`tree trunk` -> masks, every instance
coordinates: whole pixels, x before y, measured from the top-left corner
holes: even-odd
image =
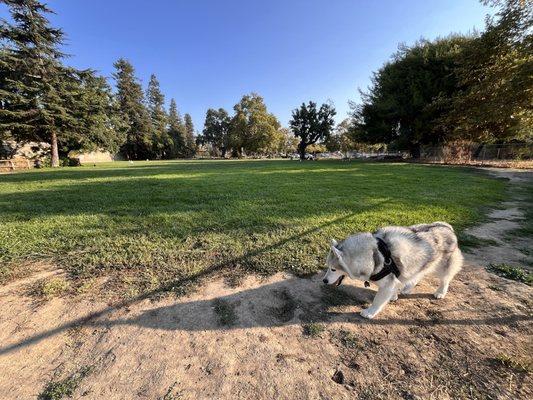
[[[51,137],[51,166],[54,167],[59,167],[59,162],[58,145],[57,136],[55,132],[52,132]]]
[[[300,160],[303,161],[305,160],[306,149],[307,145],[305,142],[301,141],[298,146],[298,152],[300,156]]]
[[[412,143],[410,147],[410,153],[412,158],[415,159],[419,159],[421,155],[421,147],[420,143]]]

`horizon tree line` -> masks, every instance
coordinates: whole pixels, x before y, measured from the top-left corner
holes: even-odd
[[[410,46],[400,45],[398,51],[372,77],[370,87],[360,92],[360,103],[351,102],[351,115],[334,128],[335,108],[330,104],[304,103],[292,112],[289,128],[283,128],[275,115],[269,112],[263,99],[257,92],[244,95],[234,107],[232,116],[223,108],[207,110],[202,133],[196,137],[191,114],[181,115],[174,99],[170,99],[168,111],[158,78],[152,73],[145,91],[128,60],[122,58],[113,63],[114,91],[106,78],[91,69],[80,70],[64,65],[65,54],[59,51],[65,37],[63,31],[51,26],[46,16],[52,11],[39,0],[0,0],[9,10],[11,21],[0,19],[0,139],[10,138],[20,142],[45,142],[51,145],[51,166],[57,166],[70,151],[106,150],[132,160],[185,158],[194,156],[199,146],[208,149],[213,156],[236,157],[297,152],[303,160],[309,148],[339,151],[360,148],[363,144],[386,145],[391,149],[408,150],[414,158],[420,156],[422,146],[474,141],[491,143],[533,140],[533,110],[531,103],[533,52],[533,9],[520,0],[481,0],[499,9],[494,17],[488,18],[484,32],[428,40],[422,39]]]

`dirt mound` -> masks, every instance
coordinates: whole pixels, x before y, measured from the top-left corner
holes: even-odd
[[[86,367],[90,370],[75,389],[75,394],[87,398],[163,398],[168,391],[176,398],[350,398],[355,394],[373,396],[455,398],[499,393],[502,398],[526,398],[531,395],[531,376],[526,367],[512,367],[512,362],[526,365],[531,351],[531,288],[493,276],[478,268],[467,266],[455,282],[449,296],[441,302],[431,298],[432,286],[425,283],[416,292],[390,305],[378,320],[368,321],[357,316],[361,305],[371,299],[374,291],[351,285],[342,289],[346,297],[323,290],[318,279],[300,279],[280,274],[266,280],[250,277],[238,288],[228,288],[222,279],[201,286],[195,294],[181,299],[146,300],[118,309],[102,304],[56,299],[38,305],[30,298],[8,295],[2,296],[2,325],[0,358],[2,399],[35,398],[49,382],[61,382]],[[215,299],[224,304],[236,317],[224,326],[214,304]],[[304,335],[304,324],[324,326],[317,336]],[[332,379],[338,370],[343,371],[343,384],[337,383]]]

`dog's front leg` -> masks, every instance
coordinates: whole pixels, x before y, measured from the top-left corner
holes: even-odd
[[[394,275],[390,275],[383,279],[383,281],[378,283],[379,287],[378,291],[372,302],[371,306],[361,311],[360,315],[365,318],[371,319],[379,313],[383,308],[391,299],[395,295],[397,295],[398,290],[401,283]]]

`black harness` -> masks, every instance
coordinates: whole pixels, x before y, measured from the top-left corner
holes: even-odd
[[[400,276],[400,272],[391,254],[390,250],[385,242],[380,238],[376,237],[379,252],[380,252],[384,258],[383,267],[379,272],[374,274],[370,276],[369,281],[378,281],[383,278],[392,273],[398,278]],[[369,287],[370,283],[367,281],[365,281],[365,287]]]

